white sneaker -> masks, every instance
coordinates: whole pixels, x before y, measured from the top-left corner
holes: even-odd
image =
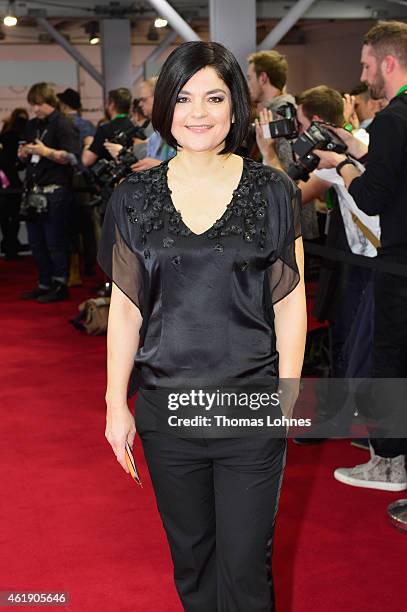
[[[369,488],[390,491],[401,491],[407,489],[407,475],[405,467],[405,455],[400,455],[394,458],[387,458],[376,455],[371,445],[370,446],[371,458],[369,462],[350,468],[337,468],[334,472],[335,479],[345,484],[358,487]]]

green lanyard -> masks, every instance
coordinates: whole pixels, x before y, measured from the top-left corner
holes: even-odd
[[[126,117],[129,116],[125,113],[121,113],[123,114],[119,114],[115,116],[113,120],[114,120]]]
[[[399,95],[402,94],[407,91],[407,84],[405,85],[399,89],[399,90],[396,94],[397,97]]]

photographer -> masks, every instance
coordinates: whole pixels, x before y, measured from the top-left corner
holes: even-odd
[[[328,215],[326,243],[329,247],[369,257],[375,257],[380,235],[379,217],[369,217],[358,208],[347,190],[341,177],[334,170],[315,170],[319,162],[320,148],[346,150],[346,144],[331,130],[330,125],[342,126],[344,122],[344,101],[339,92],[325,86],[319,86],[305,91],[297,97],[297,127],[299,136],[293,143],[293,151],[298,153],[297,160],[286,170],[290,176],[299,181],[298,185],[302,192],[302,203],[306,204],[315,199],[325,199],[325,194],[332,187],[334,191],[334,206]],[[322,261],[314,313],[320,320],[329,320],[330,374],[333,378],[371,377],[373,299],[372,276],[370,269],[357,266],[350,266],[330,261]],[[334,415],[341,407],[336,397],[318,404],[318,419],[323,420]],[[262,123],[269,125],[270,115],[262,114]],[[360,129],[356,134],[364,141],[367,133]],[[273,142],[269,139],[264,139],[268,146],[272,148]],[[308,439],[309,443],[323,439]],[[256,129],[263,129],[261,123]]]
[[[326,294],[336,297],[327,311],[330,324],[329,330],[331,350],[331,376],[336,377],[371,377],[372,335],[373,299],[371,269],[355,266],[346,266],[339,264],[336,268],[335,279],[325,273],[325,269],[321,272],[319,300]],[[302,192],[302,199],[304,204],[316,198],[323,198],[328,189],[332,187],[335,191],[341,218],[337,215],[335,210],[329,213],[329,246],[338,249],[350,250],[355,254],[367,257],[376,257],[380,236],[379,216],[370,217],[360,210],[346,188],[343,180],[334,169],[312,171],[307,182],[300,181],[298,185]],[[339,126],[344,125],[344,101],[339,92],[325,86],[320,86],[305,91],[297,97],[297,116],[300,135],[306,133],[314,121]],[[338,238],[342,224],[346,240],[346,244]],[[363,326],[364,333],[356,338],[352,335]],[[324,152],[314,148],[313,152],[317,157]],[[363,132],[354,132],[363,140],[365,135]],[[328,262],[328,270],[332,270],[332,262]],[[329,282],[331,291],[326,291]]]
[[[153,131],[148,139],[147,146],[146,156],[132,166],[132,170],[136,172],[148,169],[158,165],[163,161],[167,161],[174,157],[176,153],[175,149],[165,143],[161,136],[157,131]],[[157,80],[157,77],[153,77],[141,83],[140,90],[139,105],[144,115],[151,121],[154,98],[154,93]]]
[[[274,51],[262,51],[251,54],[247,59],[248,64],[246,77],[252,102],[256,105],[258,114],[263,117],[260,113],[265,109],[271,111],[269,117],[275,118],[277,109],[288,103],[295,105],[295,100],[292,95],[285,93],[288,71],[288,64],[286,58],[278,52]],[[261,142],[257,139],[258,145],[267,165],[271,165],[285,171],[292,161],[292,154],[290,144],[284,137],[275,142],[275,148],[266,151],[262,150]]]
[[[81,283],[79,268],[80,237],[82,237],[84,264],[84,272],[86,276],[93,276],[96,272],[96,254],[97,248],[96,239],[94,207],[89,205],[91,198],[89,191],[90,181],[87,171],[80,162],[73,175],[73,184],[74,194],[72,212],[72,225],[71,248],[72,246],[70,273],[70,282]],[[60,104],[60,111],[71,120],[79,132],[80,150],[81,156],[85,147],[90,146],[94,138],[95,128],[91,121],[83,118],[81,114],[82,108],[80,93],[68,87],[65,91],[57,94]]]
[[[337,194],[341,213],[349,246],[353,253],[370,257],[375,257],[377,253],[376,249],[380,236],[379,216],[370,217],[357,207],[355,202],[346,189],[343,179],[334,170],[321,170],[315,169],[307,182],[300,181],[299,186],[302,192],[303,205],[315,198],[323,198],[326,192],[330,187],[334,187]],[[311,126],[312,122],[319,122],[341,127],[344,123],[344,102],[339,92],[325,86],[320,86],[305,91],[297,97],[297,117],[299,133],[304,134]],[[364,134],[360,130],[354,134],[364,141]],[[317,148],[313,151],[317,157],[324,153]]]
[[[106,143],[113,159],[108,160],[103,158],[97,161],[92,167],[92,179],[97,193],[96,197],[92,199],[89,205],[93,207],[97,207],[101,218],[105,214],[106,207],[115,187],[127,176],[133,173],[132,169],[138,158],[135,152],[134,141],[143,141],[147,139],[142,128],[133,125],[130,129],[116,134],[109,143]]]
[[[19,144],[18,155],[21,161],[28,162],[26,177],[28,192],[26,201],[35,213],[35,218],[31,217],[27,222],[28,238],[39,273],[39,282],[38,287],[22,295],[23,299],[34,299],[43,304],[67,299],[69,295],[67,283],[69,268],[69,242],[68,231],[72,200],[72,165],[76,165],[79,154],[79,134],[72,122],[57,110],[58,100],[54,91],[47,83],[37,83],[30,88],[27,99],[36,117],[28,122],[25,132],[25,142]]]
[[[135,138],[133,138],[133,155],[139,160],[144,159],[147,155],[148,139],[154,131],[152,127],[150,119],[144,114],[140,104],[140,98],[134,98],[132,105],[132,109],[131,120],[134,126],[141,128],[147,139]],[[104,145],[109,152],[113,159],[116,159],[123,148],[123,145],[115,142],[106,142]]]
[[[84,166],[89,167],[94,165],[98,159],[103,159],[112,160],[112,157],[104,145],[106,141],[111,141],[116,134],[130,129],[133,125],[129,117],[131,102],[131,92],[126,88],[121,88],[109,91],[106,109],[106,114],[110,117],[110,121],[99,126],[96,131],[93,141],[89,144],[85,144],[82,156],[82,162]]]
[[[361,57],[362,69],[361,80],[367,84],[372,98],[377,99],[384,97],[390,102],[376,117],[369,129],[370,136],[369,151],[350,134],[341,134],[347,143],[349,152],[366,163],[366,170],[363,174],[349,157],[331,152],[324,152],[321,156],[320,168],[334,168],[341,175],[349,192],[359,207],[368,215],[379,215],[382,230],[381,247],[378,252],[378,260],[390,263],[407,264],[407,30],[407,24],[400,22],[378,22],[364,37]],[[375,275],[374,368],[374,378],[405,378],[407,374],[407,278],[377,271]],[[340,468],[335,471],[335,478],[348,485],[394,491],[407,489],[407,477],[405,467],[406,439],[379,437],[380,432],[370,439],[372,456],[368,463],[352,468]]]

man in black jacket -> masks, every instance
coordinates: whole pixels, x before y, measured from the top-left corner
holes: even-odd
[[[110,119],[109,121],[99,126],[97,129],[92,142],[85,145],[82,154],[82,162],[84,166],[91,167],[100,159],[112,160],[112,157],[104,144],[112,139],[118,133],[127,131],[133,127],[129,115],[131,104],[131,92],[126,88],[120,88],[109,91],[106,106],[106,112]]]
[[[335,167],[344,180],[347,188],[360,209],[369,215],[379,215],[381,228],[381,247],[378,251],[378,261],[407,265],[407,23],[394,22],[380,22],[365,35],[361,58],[362,68],[361,80],[368,85],[372,98],[377,99],[384,97],[389,101],[388,106],[378,114],[369,128],[370,142],[368,151],[350,135],[342,131],[340,135],[346,139],[350,155],[366,163],[366,170],[362,176],[348,156],[317,151],[322,160],[320,167]],[[375,284],[374,378],[407,378],[407,278],[377,271]],[[351,468],[340,468],[335,471],[335,478],[348,485],[394,491],[407,489],[407,479],[405,467],[405,455],[407,451],[407,442],[399,421],[394,424],[399,427],[399,431],[387,438],[372,437],[370,441],[371,449],[371,459],[368,463]],[[382,406],[389,413],[397,399],[391,396],[382,401]],[[386,425],[392,425],[389,418]],[[380,436],[380,429],[374,433]]]
[[[69,226],[72,198],[71,182],[73,173],[71,167],[77,163],[79,155],[79,134],[72,122],[57,110],[58,102],[55,92],[47,83],[37,83],[30,88],[27,99],[36,117],[28,122],[25,132],[25,144],[21,144],[18,150],[19,160],[27,162],[27,185],[29,190],[39,190],[47,198],[47,212],[35,221],[27,221],[28,238],[39,273],[39,282],[37,287],[23,295],[23,299],[34,299],[43,304],[67,299],[69,295],[67,283],[69,270]]]

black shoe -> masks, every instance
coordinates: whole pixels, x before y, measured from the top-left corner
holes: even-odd
[[[31,246],[28,244],[23,244],[19,243],[17,248],[18,252],[27,252],[31,251]]]
[[[32,290],[28,292],[26,292],[21,295],[21,299],[26,300],[36,300],[40,297],[44,296],[50,292],[52,287],[46,288],[37,287]]]
[[[24,259],[18,254],[19,253],[14,252],[9,252],[5,254],[5,260],[8,261],[15,261]]]
[[[63,283],[55,283],[50,291],[44,295],[37,298],[37,302],[42,303],[51,303],[65,300],[69,299],[69,290],[67,285]]]

